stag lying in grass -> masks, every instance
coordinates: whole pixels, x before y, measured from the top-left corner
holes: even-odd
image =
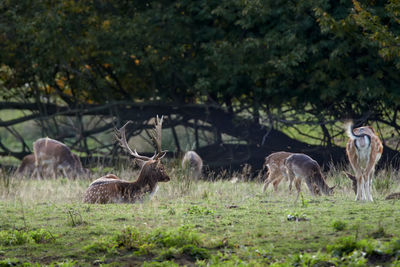
[[[307,185],[311,194],[313,195],[319,195],[321,191],[326,195],[332,195],[334,187],[329,187],[326,183],[321,171],[319,164],[317,162],[307,155],[299,153],[295,153],[297,154],[293,154],[286,159],[284,164],[285,164],[287,170],[287,174],[291,182],[294,180],[297,191],[296,202],[298,198],[301,190],[301,184],[303,180]]]
[[[157,151],[152,158],[139,155],[135,150],[131,150],[126,139],[125,129],[130,122],[129,120],[121,129],[116,130],[116,138],[119,142],[121,147],[125,149],[130,155],[134,157],[141,167],[141,170],[138,179],[134,182],[125,181],[112,174],[109,174],[96,180],[90,184],[84,195],[84,202],[89,203],[98,203],[102,204],[113,203],[131,203],[143,199],[144,196],[148,195],[152,196],[158,189],[157,182],[168,182],[170,179],[165,170],[161,160],[165,156],[166,152],[161,150],[161,133],[163,118],[159,119],[157,115],[155,128],[152,134],[152,138]]]
[[[263,166],[263,170],[264,169],[268,168],[267,177],[265,179],[262,191],[264,193],[267,189],[269,184],[272,183],[274,188],[275,193],[276,192],[279,184],[284,178],[288,179],[287,178],[286,168],[284,164],[285,160],[291,155],[293,154],[293,153],[281,151],[282,152],[276,152],[271,154],[265,158],[265,162]],[[292,187],[292,183],[290,183],[289,188],[291,191]]]
[[[83,168],[80,160],[78,156],[72,153],[70,149],[64,144],[56,140],[47,137],[45,138],[41,138],[37,140],[33,143],[33,147],[35,160],[35,168],[34,173],[36,173],[38,179],[43,179],[43,172],[45,168],[48,168],[53,175],[54,178],[57,178],[58,171],[62,171],[65,177],[70,178],[75,178],[78,176],[86,176],[89,174],[89,170]]]
[[[184,156],[181,163],[182,167],[182,168],[191,178],[196,179],[200,179],[202,175],[203,162],[200,156],[194,151],[187,151]]]

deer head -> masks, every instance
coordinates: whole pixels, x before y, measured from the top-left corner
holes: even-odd
[[[132,150],[129,146],[126,137],[125,128],[133,121],[128,121],[125,125],[118,130],[117,128],[115,131],[115,139],[119,142],[120,146],[128,152],[135,160],[141,168],[141,173],[140,173],[138,181],[147,178],[148,182],[156,183],[157,181],[162,182],[166,182],[170,180],[170,179],[166,172],[161,160],[165,155],[167,151],[161,149],[162,131],[163,115],[160,119],[157,115],[155,122],[155,126],[151,133],[151,137],[156,150],[153,156],[151,157],[144,156],[137,153],[136,149]]]

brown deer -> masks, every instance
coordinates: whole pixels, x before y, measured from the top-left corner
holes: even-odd
[[[274,191],[276,192],[279,184],[282,180],[284,178],[288,179],[287,178],[286,168],[284,164],[284,162],[289,156],[293,154],[293,153],[283,151],[279,152],[276,152],[271,154],[265,158],[265,162],[263,166],[263,169],[268,168],[268,172],[266,174],[267,178],[265,179],[262,191],[264,193],[267,189],[269,184],[272,183],[274,187]],[[292,188],[292,181],[290,181],[289,189],[291,190]]]
[[[16,174],[20,176],[26,176],[30,177],[33,173],[35,169],[35,158],[34,154],[29,154],[24,157],[21,162],[20,165],[16,171]]]
[[[60,169],[65,177],[71,178],[71,177],[75,178],[77,176],[84,175],[88,175],[89,171],[83,168],[79,157],[72,153],[70,149],[64,144],[56,140],[47,137],[45,138],[41,138],[37,140],[33,143],[33,148],[35,160],[35,168],[34,173],[36,173],[38,180],[43,178],[43,168],[49,168],[52,173],[54,178],[57,178],[57,174]]]
[[[195,179],[199,179],[202,175],[203,162],[200,156],[194,151],[187,151],[184,156],[181,163],[182,167],[183,170],[193,178]]]
[[[301,185],[302,179],[306,183],[312,196],[320,194],[320,191],[326,195],[332,195],[334,187],[329,187],[326,183],[321,171],[319,164],[309,156],[301,153],[291,154],[285,161],[284,164],[286,168],[287,174],[291,182],[294,180],[297,191],[296,202],[298,198],[301,190]]]
[[[371,193],[372,179],[374,172],[376,163],[379,161],[383,151],[383,147],[382,143],[371,126],[366,126],[353,129],[353,121],[346,122],[346,132],[349,138],[346,148],[346,153],[350,163],[355,173],[355,178],[357,182],[357,187],[356,200],[367,201],[373,201]]]
[[[157,115],[154,132],[153,131],[151,136],[157,151],[152,157],[141,156],[135,151],[131,150],[126,139],[125,128],[132,121],[128,121],[123,127],[116,131],[116,138],[119,142],[120,146],[126,150],[130,155],[134,157],[141,167],[139,176],[135,182],[124,181],[111,173],[96,180],[90,184],[84,195],[84,202],[89,203],[98,203],[102,204],[111,203],[132,203],[142,199],[145,195],[150,194],[150,198],[158,189],[157,182],[168,182],[170,179],[165,170],[161,160],[165,155],[167,151],[161,151],[161,133],[163,118],[159,119]]]

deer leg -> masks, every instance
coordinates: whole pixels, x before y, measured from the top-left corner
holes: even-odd
[[[369,201],[373,202],[373,198],[371,193],[372,179],[373,172],[370,172],[368,176],[367,175],[366,187],[367,193],[367,197]]]
[[[363,174],[361,181],[361,199],[362,201],[366,201],[366,189],[365,191],[366,187],[365,174]]]
[[[361,193],[362,195],[361,190],[361,178],[357,178],[357,191],[355,200],[358,201],[356,200],[361,200]]]
[[[58,168],[55,164],[53,167],[53,179],[57,179]]]
[[[35,169],[36,173],[37,180],[39,180],[43,179],[42,174],[42,165],[38,164]]]
[[[301,179],[296,178],[295,182],[295,186],[297,191],[297,194],[295,202],[297,202],[297,200],[298,200],[301,189]]]
[[[355,176],[357,184],[356,197],[355,199],[356,201],[361,200],[362,196],[362,175],[361,173],[356,171],[355,174]]]
[[[264,182],[263,188],[262,191],[263,193],[267,190],[268,186],[272,181],[273,175],[274,172],[269,170],[268,171],[268,175],[265,181]]]
[[[306,180],[306,184],[310,192],[313,197],[315,196],[315,192],[314,185],[310,180],[309,178],[304,179]]]
[[[63,167],[62,170],[63,173],[65,178],[69,179],[69,175],[67,173],[66,168]]]
[[[283,177],[281,176],[280,176],[273,181],[274,191],[276,192],[278,190],[278,186],[281,181],[282,181]]]

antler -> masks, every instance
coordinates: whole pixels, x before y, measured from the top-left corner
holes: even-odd
[[[162,137],[162,129],[163,117],[162,115],[160,119],[157,114],[155,125],[155,126],[152,132],[151,131],[151,135],[155,148],[156,146],[157,152],[157,156],[156,154],[155,159],[160,159],[165,156],[165,155],[167,151],[168,150],[162,151],[161,145]]]
[[[154,154],[152,158],[140,155],[136,152],[136,148],[133,152],[130,148],[127,142],[126,138],[125,129],[128,124],[132,123],[132,121],[128,121],[124,126],[119,129],[115,129],[115,137],[118,141],[121,147],[123,148],[130,154],[136,158],[147,161],[150,160],[154,159],[156,156],[156,154]]]

